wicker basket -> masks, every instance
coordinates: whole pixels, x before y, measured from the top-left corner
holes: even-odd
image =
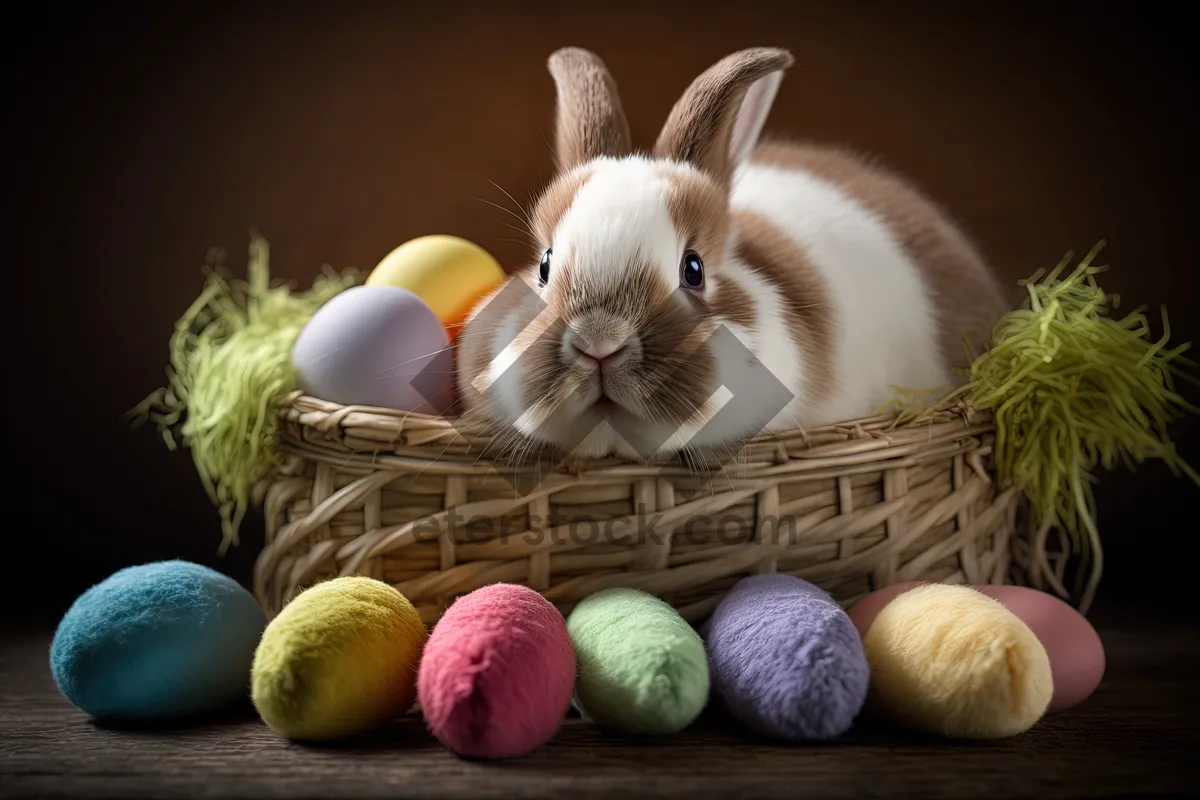
[[[368,575],[397,586],[432,624],[455,597],[496,581],[524,583],[543,593],[565,613],[586,595],[607,586],[634,586],[663,597],[693,622],[703,619],[740,576],[775,570],[803,577],[825,588],[843,605],[887,584],[914,579],[972,583],[1006,583],[1029,546],[1017,539],[1019,494],[995,481],[990,417],[963,410],[943,413],[920,425],[898,425],[894,418],[871,418],[820,429],[752,439],[732,464],[706,475],[679,463],[640,465],[608,460],[571,473],[559,467],[542,476],[534,491],[521,492],[505,466],[485,458],[488,441],[440,419],[369,408],[345,407],[297,395],[283,403],[278,470],[259,490],[266,518],[266,542],[256,564],[255,593],[271,616],[306,586],[337,575]]]

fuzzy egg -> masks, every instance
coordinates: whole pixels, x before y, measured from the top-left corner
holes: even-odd
[[[494,257],[478,245],[458,237],[446,235],[429,235],[406,242],[389,253],[372,271],[365,282],[367,286],[387,285],[406,289],[423,298],[454,339],[474,305],[504,280],[506,274]]]
[[[384,582],[361,576],[347,576],[321,582],[300,593],[268,624],[254,657],[252,675],[252,699],[263,721],[273,730],[290,740],[329,741],[364,733],[408,711],[413,704],[420,657],[428,632],[414,607],[399,591]]]
[[[696,630],[669,604],[650,594],[632,588],[616,587],[595,592],[576,605],[566,620],[578,661],[576,702],[583,715],[601,726],[641,735],[667,735],[682,731],[702,713],[708,699],[710,684],[705,645]]]
[[[977,585],[974,589],[997,600],[1026,624],[1038,638],[1048,654],[1053,675],[1054,691],[1047,713],[1055,713],[1075,706],[1087,699],[1100,686],[1106,667],[1105,649],[1096,630],[1080,612],[1062,600],[1048,593],[1027,587],[1011,585]],[[911,581],[883,588],[864,597],[848,611],[861,634],[865,635],[871,624],[880,611],[899,595],[924,583],[919,581]]]
[[[867,706],[872,713],[896,726],[951,738],[994,739],[1016,735],[1030,729],[1046,713],[1053,691],[1053,677],[1047,652],[1029,626],[997,600],[967,586],[928,584],[900,593],[880,610],[862,638],[871,675]]]
[[[172,560],[133,566],[120,570],[80,595],[61,619],[49,648],[52,677],[67,700],[88,714],[99,719],[150,720],[189,716],[218,710],[248,697],[253,654],[267,619],[252,595],[235,580],[210,568],[184,561]]]
[[[455,399],[454,360],[447,332],[433,310],[413,292],[394,286],[354,286],[335,296],[319,308],[297,337],[291,356],[298,387],[311,396],[343,405],[364,405],[434,415],[444,412]]]
[[[804,579],[780,573],[750,575],[738,581],[723,598],[704,627],[713,691],[733,717],[757,733],[789,741],[821,741],[835,739],[849,731],[865,702],[869,683],[869,670],[862,641],[848,616],[827,591]]]
[[[476,590],[455,600],[436,624],[424,652],[418,683],[418,698],[431,733],[448,748],[461,756],[494,759],[527,756],[552,738],[569,710],[576,674],[576,658],[565,620],[556,607],[533,589],[514,584],[493,584]]]

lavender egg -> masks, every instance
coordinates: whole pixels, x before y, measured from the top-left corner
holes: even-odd
[[[447,331],[432,309],[414,293],[392,285],[354,286],[337,295],[320,307],[298,336],[291,354],[298,387],[312,397],[343,405],[361,405],[435,415],[443,413],[455,399],[454,360]]]

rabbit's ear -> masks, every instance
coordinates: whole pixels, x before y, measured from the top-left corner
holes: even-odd
[[[556,158],[559,168],[565,170],[601,156],[621,157],[631,152],[630,130],[621,104],[616,84],[603,61],[596,55],[584,49],[569,47],[557,50],[548,59],[548,68],[555,82],[557,91],[556,132]]]
[[[747,158],[757,143],[783,79],[783,70],[777,70],[756,81],[748,89],[742,102],[731,133],[730,150],[730,165],[735,167]]]
[[[728,181],[735,166],[746,157],[756,144],[786,69],[794,63],[792,55],[784,50],[772,48],[755,48],[737,52],[719,61],[694,80],[672,109],[655,146],[656,155],[690,163],[721,181]]]

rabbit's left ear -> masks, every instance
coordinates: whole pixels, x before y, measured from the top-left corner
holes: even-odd
[[[781,83],[784,71],[795,62],[789,51],[772,48],[755,48],[737,52],[719,61],[695,79],[674,106],[655,146],[656,155],[690,163],[720,181],[728,182],[736,165],[747,156],[756,144]]]

